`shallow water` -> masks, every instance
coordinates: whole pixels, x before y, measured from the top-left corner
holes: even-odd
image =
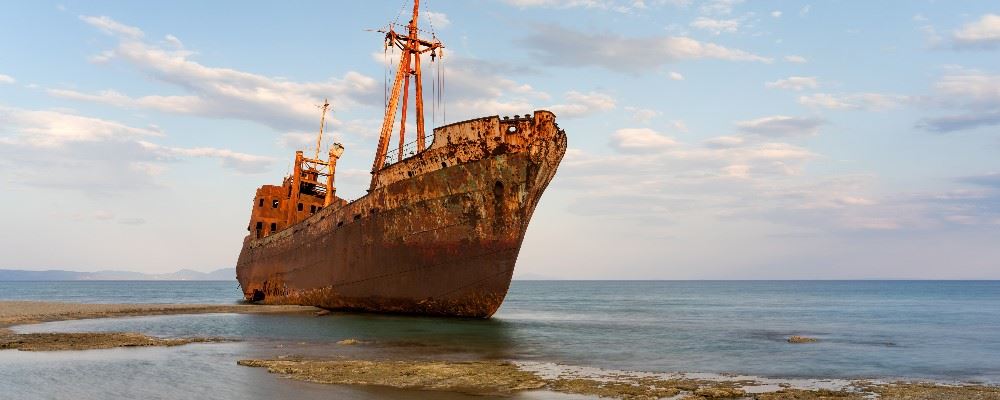
[[[235,360],[252,355],[266,355],[252,344],[242,343],[195,344],[173,348],[143,348],[52,352],[24,352],[9,350],[0,352],[0,398],[7,399],[206,399],[231,400],[264,399],[425,399],[470,400],[488,398],[493,396],[475,396],[453,393],[399,390],[390,388],[316,384],[279,378],[260,368],[250,368],[236,365]],[[580,397],[561,396],[550,393],[528,393],[513,397],[514,400],[530,400],[540,398],[573,399]]]
[[[504,306],[491,321],[334,313],[326,317],[218,314],[214,315],[143,317],[85,321],[68,321],[22,327],[31,331],[137,331],[160,336],[220,336],[247,341],[248,347],[305,343],[305,356],[331,349],[354,356],[394,356],[432,358],[505,358],[631,370],[736,373],[775,377],[856,378],[904,377],[1000,383],[1000,301],[1000,282],[854,281],[652,281],[514,281]],[[232,282],[61,282],[57,287],[65,300],[112,302],[202,302],[231,303],[239,294]],[[0,288],[0,297],[30,297],[51,283],[36,283],[14,289],[9,281]],[[349,337],[373,342],[350,350],[331,344]],[[792,345],[784,340],[791,335],[806,335],[821,339],[819,343]]]

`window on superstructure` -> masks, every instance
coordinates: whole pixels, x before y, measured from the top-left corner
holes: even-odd
[[[280,203],[279,200],[275,199],[272,202],[272,208],[278,208]]]
[[[262,199],[261,197],[258,201],[258,207],[263,207],[264,201],[263,197]]]
[[[302,211],[303,209],[303,205],[302,203],[298,203],[297,208],[298,211]]]
[[[316,211],[316,207],[315,205],[311,205],[310,207],[310,211],[311,213],[315,213]]]
[[[273,232],[277,230],[277,226],[276,223],[272,223],[271,222],[270,227],[271,232]]]

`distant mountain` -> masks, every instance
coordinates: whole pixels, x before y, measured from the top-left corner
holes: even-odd
[[[176,272],[164,274],[150,274],[128,271],[109,271],[83,272],[60,270],[35,271],[0,269],[0,281],[63,281],[86,280],[235,280],[235,268],[222,268],[208,273],[185,269]]]

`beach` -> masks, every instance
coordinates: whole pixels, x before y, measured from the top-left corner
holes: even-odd
[[[1000,388],[988,385],[922,380],[764,378],[755,376],[729,374],[644,372],[511,359],[483,359],[469,360],[467,356],[411,354],[407,350],[386,353],[380,345],[383,341],[360,337],[342,339],[322,345],[301,346],[258,343],[261,347],[273,347],[270,352],[258,353],[269,357],[233,359],[229,362],[250,370],[266,370],[273,378],[269,385],[288,385],[290,381],[300,381],[319,386],[389,387],[415,393],[438,392],[507,397],[525,393],[546,398],[546,394],[629,399],[683,398],[688,399],[736,398],[749,399],[904,399],[1000,399]],[[103,351],[117,347],[156,347],[183,348],[187,345],[216,346],[237,340],[231,337],[204,337],[200,336],[166,337],[137,332],[16,332],[28,328],[56,322],[99,324],[103,321],[153,320],[167,315],[175,321],[193,320],[233,315],[287,316],[298,321],[310,321],[337,317],[338,313],[324,315],[316,308],[291,306],[156,304],[94,304],[30,301],[2,301],[0,307],[0,348],[36,351]],[[815,343],[788,341],[787,346],[810,346]]]

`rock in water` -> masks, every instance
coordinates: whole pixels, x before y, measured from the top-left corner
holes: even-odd
[[[818,342],[818,339],[810,337],[794,335],[790,337],[786,340],[790,343],[798,344],[805,343],[811,343]]]

